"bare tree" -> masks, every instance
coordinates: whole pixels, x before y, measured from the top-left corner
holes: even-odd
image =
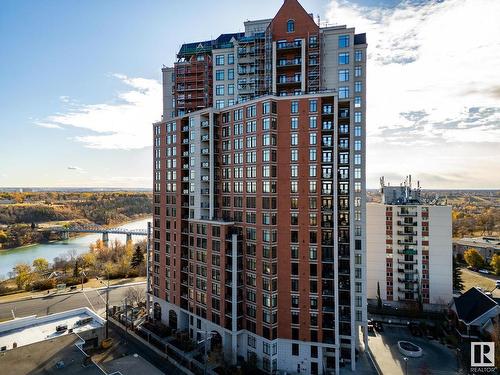
[[[142,287],[132,287],[127,290],[125,296],[127,299],[129,304],[133,306],[138,306],[145,302],[146,297],[145,294],[145,289]]]

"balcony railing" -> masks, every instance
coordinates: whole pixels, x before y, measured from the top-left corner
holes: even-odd
[[[398,259],[398,263],[401,264],[411,264],[415,265],[419,262],[416,260],[408,260]],[[408,271],[410,271],[409,269]]]
[[[399,240],[396,242],[400,245],[411,245],[415,246],[417,245],[417,241],[415,240]]]
[[[417,226],[417,222],[411,222],[397,221],[398,226]]]
[[[289,66],[294,66],[301,65],[301,61],[302,62],[300,58],[296,58],[296,59],[283,60],[279,60],[278,63],[278,67]]]
[[[399,235],[411,235],[415,236],[417,235],[417,231],[413,231],[407,232],[409,231],[404,231],[398,230],[397,233]]]
[[[288,77],[284,77],[282,76],[278,78],[278,84],[296,83],[300,83],[301,82],[301,78],[300,76]]]
[[[277,49],[281,49],[279,50],[285,49],[289,49],[300,48],[301,46],[301,41],[294,41],[292,42],[278,42],[277,45]]]
[[[416,217],[418,215],[417,212],[398,212],[398,214],[397,215],[401,217]]]

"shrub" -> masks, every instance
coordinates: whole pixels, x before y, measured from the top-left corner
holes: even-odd
[[[56,280],[54,279],[41,279],[34,282],[33,282],[31,286],[32,290],[37,290],[41,291],[55,288],[56,284]]]
[[[71,286],[78,285],[82,283],[82,279],[78,277],[66,277],[59,280],[58,279],[58,283],[63,283],[67,285],[65,286]],[[83,283],[84,283],[88,282],[88,278],[86,277],[83,278]]]

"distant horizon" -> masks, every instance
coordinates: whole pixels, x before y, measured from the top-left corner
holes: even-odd
[[[0,185],[0,193],[6,193],[15,192],[20,189],[29,189],[35,191],[26,191],[29,192],[63,192],[67,191],[84,192],[88,191],[92,192],[107,191],[127,191],[148,192],[152,192],[152,188],[140,187],[58,187],[26,186],[13,186],[1,187]],[[421,188],[422,191],[485,191],[500,192],[500,188]],[[367,187],[366,191],[376,191],[381,188]],[[391,185],[395,187],[400,185]]]

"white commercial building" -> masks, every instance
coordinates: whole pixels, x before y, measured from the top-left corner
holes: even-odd
[[[66,335],[76,334],[80,338],[85,341],[84,347],[98,346],[103,336],[103,328],[105,324],[105,320],[85,307],[76,309],[40,317],[32,316],[14,319],[6,322],[0,323],[0,352],[2,352],[28,345],[54,339]]]
[[[382,203],[367,203],[367,295],[369,300],[377,300],[379,287],[380,296],[384,303],[393,304],[409,303],[421,301],[427,309],[434,305],[445,305],[452,299],[452,239],[451,206],[429,205],[421,201],[419,189],[411,189],[411,182],[398,187],[382,186]]]

